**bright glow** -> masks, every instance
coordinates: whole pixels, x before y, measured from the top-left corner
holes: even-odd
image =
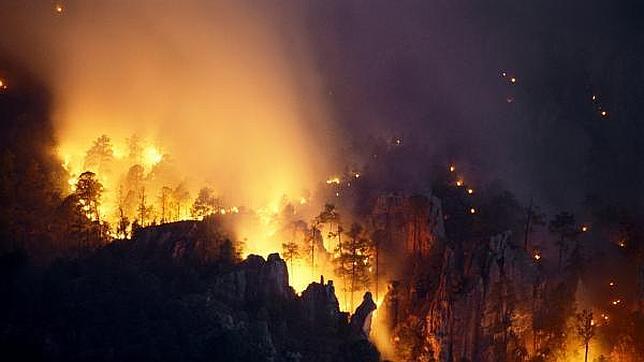
[[[471,188],[468,188],[467,193],[469,194],[473,194],[474,192],[475,191]]]
[[[340,178],[336,176],[335,176],[327,179],[326,182],[328,184],[340,184]]]
[[[470,212],[471,214],[475,214],[477,212],[475,208],[470,208]]]
[[[602,117],[606,117],[608,115],[607,111],[603,110],[600,112],[600,113]]]
[[[451,172],[455,172],[456,168],[454,165],[450,165],[452,166],[449,166],[449,171]]]
[[[464,185],[464,181],[460,179],[456,181],[456,185],[460,187]]]
[[[540,254],[534,254],[533,258],[537,261],[538,261],[542,258]]]
[[[156,147],[152,146],[147,146],[143,152],[143,158],[144,166],[149,169],[158,164],[163,159],[163,155],[162,154]]]
[[[516,77],[512,77],[510,80],[510,82],[514,84],[515,83],[517,82],[517,78]]]
[[[609,281],[609,286],[613,287],[614,285],[615,287],[615,283],[611,281],[610,283]]]
[[[581,227],[581,231],[583,232],[587,232],[589,229],[588,227],[584,225],[584,226]]]

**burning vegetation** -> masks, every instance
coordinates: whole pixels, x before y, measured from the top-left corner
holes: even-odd
[[[173,12],[175,4],[113,6],[70,2],[53,2],[32,20],[29,7],[1,5],[16,14],[0,25],[1,34],[22,34],[14,40],[0,34],[0,267],[2,271],[0,310],[0,357],[19,360],[155,360],[379,361],[637,361],[644,353],[644,279],[642,206],[617,197],[620,187],[607,188],[607,198],[588,191],[583,204],[561,211],[544,195],[512,185],[522,199],[489,176],[489,163],[466,142],[456,138],[452,144],[422,138],[402,122],[368,136],[342,135],[345,130],[328,120],[361,103],[343,83],[323,82],[316,69],[329,65],[309,58],[316,54],[298,38],[305,21],[280,7],[211,4],[204,8],[191,3]],[[537,113],[555,121],[581,112],[594,147],[588,173],[607,161],[622,164],[622,158],[602,154],[603,127],[612,127],[607,134],[632,133],[618,123],[630,110],[618,100],[618,85],[599,91],[602,80],[582,78],[586,85],[543,90],[524,66],[499,72],[496,65],[486,75],[506,117]],[[4,62],[6,48],[14,50],[18,66]],[[111,13],[110,21],[96,21],[95,14]],[[229,34],[239,37],[231,52]],[[50,58],[39,57],[41,47],[52,54]],[[571,101],[552,100],[553,92]],[[36,46],[21,46],[23,36]],[[27,29],[33,20],[44,25]]]

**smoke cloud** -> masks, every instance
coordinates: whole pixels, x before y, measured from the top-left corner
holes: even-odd
[[[133,134],[139,134],[171,156],[182,175],[196,188],[207,184],[231,201],[257,207],[276,200],[285,194],[297,198],[328,173],[324,152],[317,152],[322,146],[332,148],[327,134],[331,128],[325,105],[319,96],[320,86],[307,44],[301,37],[296,6],[287,8],[274,3],[208,1],[166,2],[112,2],[62,1],[63,12],[58,14],[52,2],[13,2],[1,4],[0,13],[7,14],[0,25],[0,47],[2,52],[29,66],[37,76],[47,81],[53,93],[55,108],[55,128],[61,154],[81,155],[100,134],[108,134],[118,148]]]

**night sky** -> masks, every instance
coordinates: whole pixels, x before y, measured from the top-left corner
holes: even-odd
[[[405,1],[396,3],[363,1],[308,2],[306,31],[317,53],[317,64],[325,79],[335,118],[351,141],[360,143],[366,134],[384,137],[402,136],[425,145],[415,153],[416,167],[429,159],[454,160],[484,180],[500,179],[524,201],[534,196],[548,209],[578,209],[587,196],[599,194],[609,202],[622,203],[639,210],[644,198],[639,188],[644,175],[642,109],[644,69],[641,60],[644,50],[644,5],[636,1],[493,1]],[[608,113],[603,117],[600,108]]]

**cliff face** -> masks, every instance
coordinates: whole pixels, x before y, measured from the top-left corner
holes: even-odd
[[[426,328],[426,341],[434,358],[441,360],[493,360],[499,358],[503,360],[512,360],[508,354],[525,357],[526,351],[522,341],[526,341],[530,331],[533,301],[533,286],[536,276],[536,270],[523,251],[510,244],[511,236],[509,232],[491,238],[488,246],[466,250],[455,250],[449,247],[444,250],[443,265],[439,278],[438,288],[429,299],[429,308],[425,316]]]
[[[527,354],[526,343],[530,338],[533,310],[539,301],[535,297],[537,288],[537,267],[528,254],[514,243],[510,231],[492,237],[486,242],[476,241],[457,243],[447,241],[442,226],[442,215],[438,200],[430,198],[431,202],[419,204],[426,209],[422,214],[426,225],[419,228],[428,234],[421,239],[430,241],[429,248],[411,249],[404,262],[408,267],[403,276],[390,285],[384,308],[386,309],[400,358],[404,360],[476,361],[481,360],[519,360]]]

